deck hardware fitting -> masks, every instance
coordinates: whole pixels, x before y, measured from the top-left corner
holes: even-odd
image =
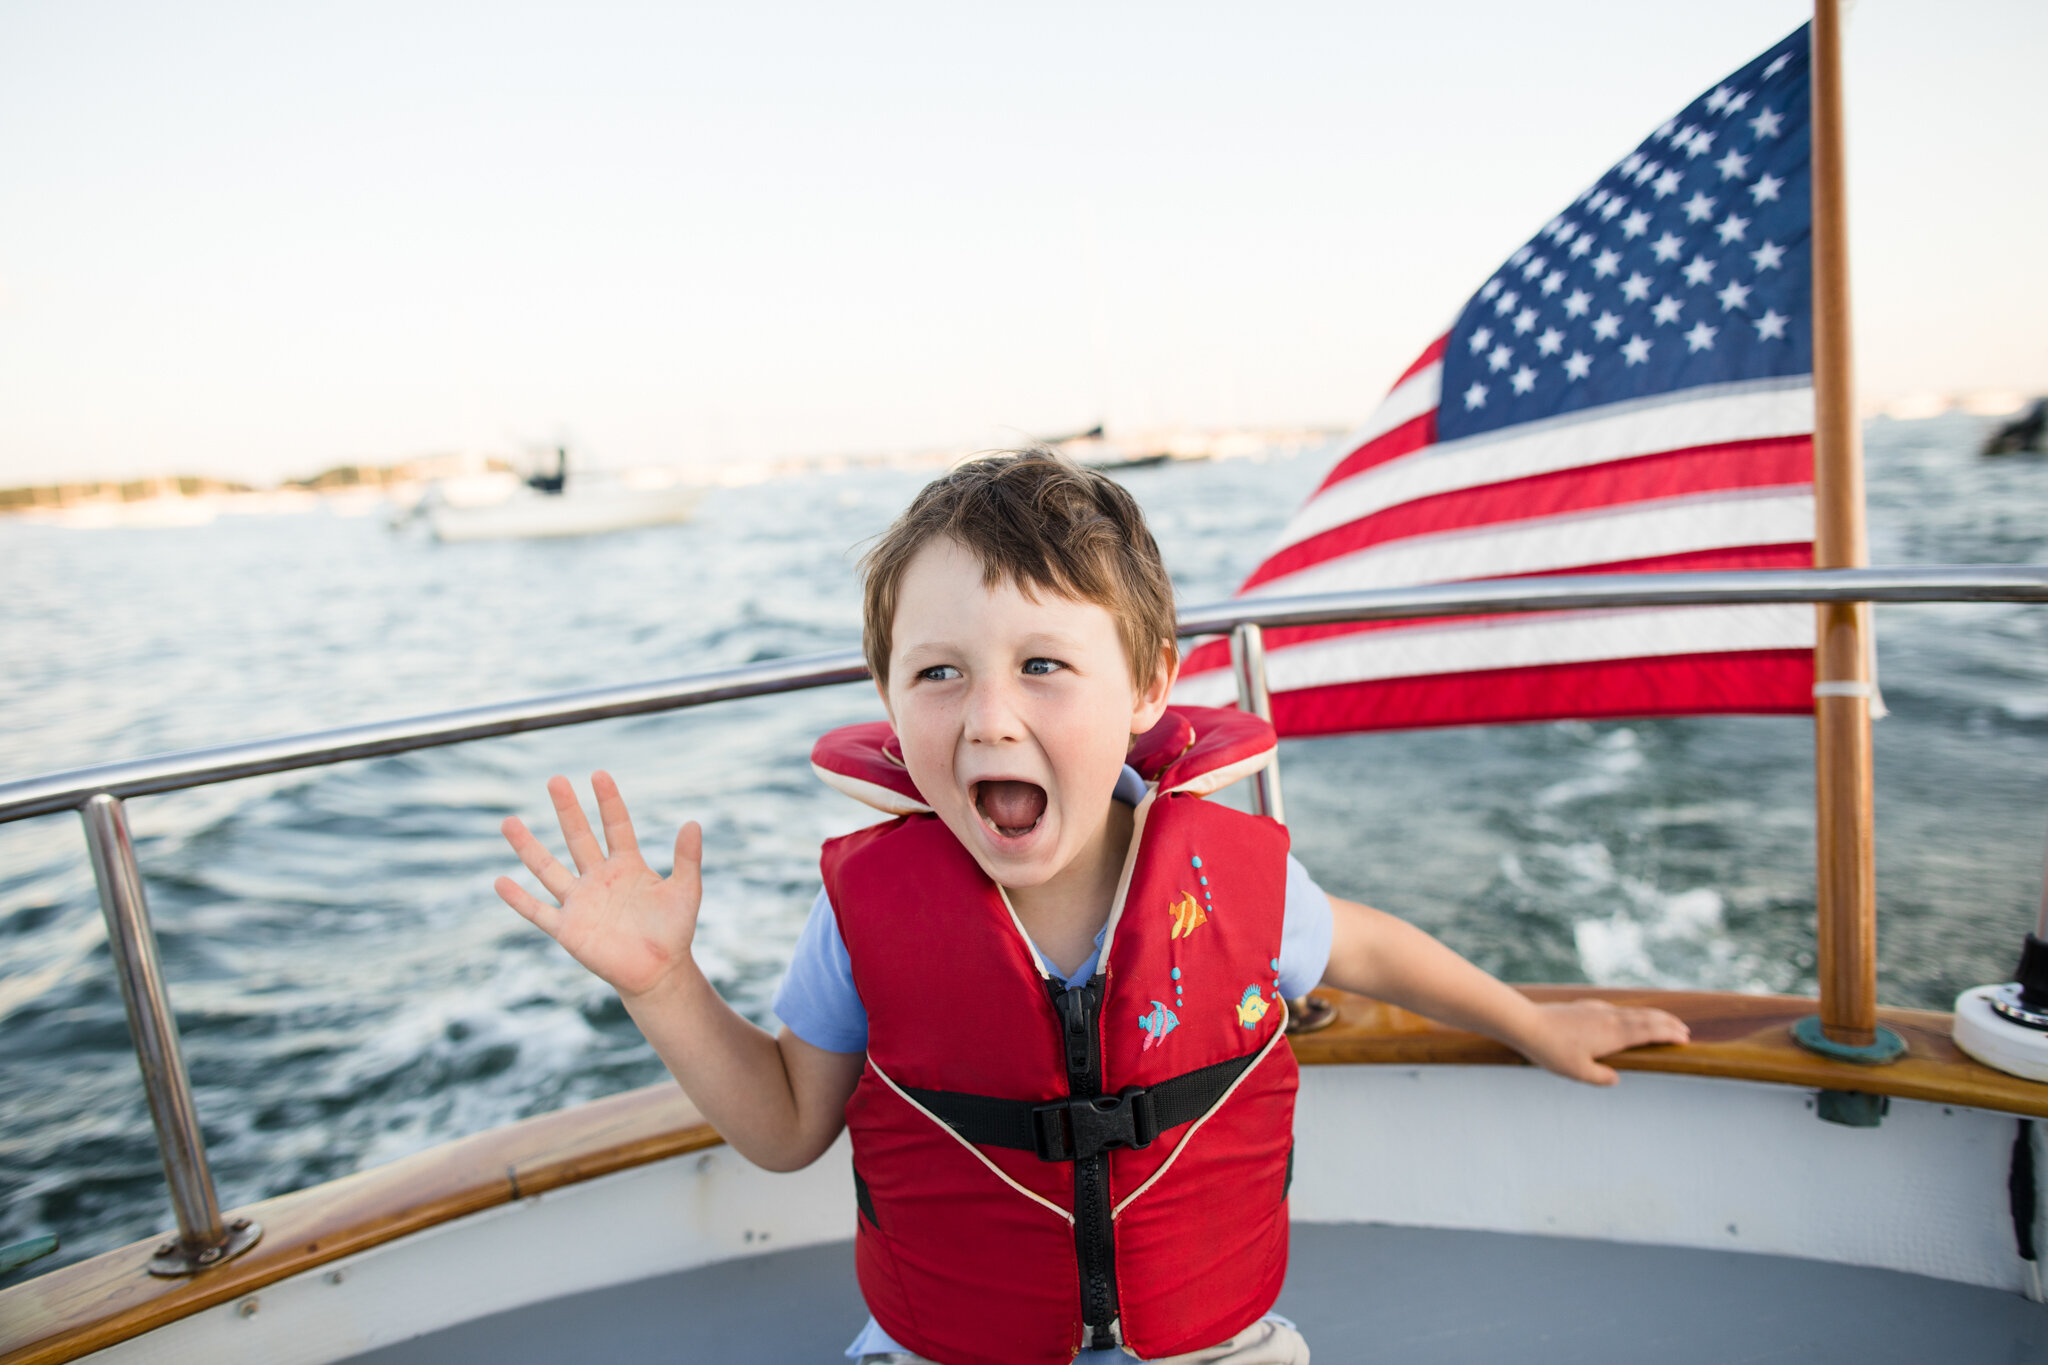
[[[1285,1032],[1290,1036],[1312,1033],[1336,1023],[1338,1011],[1335,1005],[1326,1000],[1310,995],[1287,1000],[1288,1018]]]
[[[1890,1100],[1887,1096],[1856,1091],[1822,1090],[1817,1095],[1816,1115],[1823,1121],[1853,1128],[1878,1128],[1888,1110]]]
[[[1826,1036],[1820,1015],[1812,1015],[1801,1019],[1791,1026],[1791,1034],[1796,1042],[1810,1051],[1831,1059],[1869,1066],[1889,1064],[1906,1055],[1908,1046],[1899,1034],[1882,1024],[1876,1027],[1873,1042],[1863,1045],[1842,1043]]]
[[[245,1319],[252,1318],[259,1312],[260,1302],[256,1296],[250,1296],[239,1303],[236,1310],[239,1316]]]
[[[2035,1232],[2040,1213],[2033,1136],[2033,1120],[2021,1117],[2017,1122],[2008,1180],[2009,1204],[2017,1252],[2027,1268],[2029,1283],[2027,1297],[2038,1304],[2044,1302],[2043,1287]]]
[[[346,1268],[338,1268],[329,1272],[325,1277],[326,1282],[333,1286],[338,1286],[344,1283],[347,1275]]]

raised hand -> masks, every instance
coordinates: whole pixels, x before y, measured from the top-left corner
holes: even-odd
[[[507,819],[500,828],[520,860],[558,904],[550,905],[532,895],[510,877],[498,877],[493,887],[507,904],[552,937],[579,962],[631,1000],[675,980],[677,971],[690,964],[690,948],[701,900],[701,828],[691,821],[677,833],[673,873],[664,878],[647,865],[639,850],[626,807],[611,776],[600,770],[591,779],[605,838],[601,848],[569,780],[555,775],[547,785],[576,872],[572,875],[515,816]]]
[[[1617,1007],[1595,998],[1538,1006],[1539,1025],[1533,1034],[1515,1042],[1537,1065],[1572,1079],[1599,1085],[1611,1085],[1618,1079],[1615,1070],[1595,1060],[1630,1048],[1652,1044],[1682,1044],[1689,1041],[1689,1029],[1681,1019],[1660,1009]]]

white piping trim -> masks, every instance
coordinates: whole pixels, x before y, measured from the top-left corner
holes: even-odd
[[[879,1065],[870,1053],[867,1058],[868,1064],[886,1085],[908,1104],[959,1144],[1007,1186],[1057,1215],[1070,1225],[1075,1221],[1072,1214],[1014,1180],[975,1146],[954,1129],[908,1095]]]
[[[1828,698],[1833,697],[1870,699],[1876,695],[1874,686],[1870,682],[1854,681],[1824,681],[1813,684],[1812,695],[1817,698]]]
[[[1225,766],[1202,773],[1170,790],[1174,793],[1188,793],[1196,796],[1205,797],[1243,778],[1262,770],[1271,764],[1278,749],[1272,748]]]
[[[1226,1103],[1240,1084],[1260,1066],[1276,1044],[1285,1037],[1289,1012],[1284,998],[1281,1005],[1279,1026],[1250,1064],[1244,1068],[1210,1109],[1200,1116],[1187,1131],[1168,1159],[1141,1185],[1112,1209],[1112,1219],[1119,1217],[1128,1206],[1144,1193],[1167,1172],[1193,1139],[1200,1127]]]
[[[1022,924],[1021,919],[1010,900],[1006,889],[998,883],[994,883],[1019,939],[1025,948],[1032,964],[1042,979],[1051,979],[1041,955]]]
[[[1156,787],[1148,787],[1147,793],[1133,810],[1133,828],[1105,929],[1097,965],[1097,974],[1106,974],[1117,929],[1125,907],[1148,816],[1158,795]]]
[[[906,796],[889,787],[830,770],[814,762],[811,766],[815,774],[830,787],[867,805],[892,815],[929,813],[932,808],[920,800]]]

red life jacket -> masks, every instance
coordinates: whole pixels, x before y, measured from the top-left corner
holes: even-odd
[[[1136,743],[1130,761],[1155,788],[1138,807],[1123,892],[1112,910],[1097,976],[1071,990],[1045,972],[1002,892],[916,794],[886,722],[846,728],[819,740],[812,761],[823,778],[899,817],[825,844],[822,873],[869,1020],[868,1062],[847,1109],[859,1206],[856,1266],[865,1300],[881,1326],[904,1347],[947,1365],[1069,1361],[1082,1347],[1121,1344],[1147,1359],[1206,1348],[1251,1325],[1273,1304],[1285,1275],[1295,1061],[1282,1036],[1286,1013],[1277,980],[1289,839],[1279,824],[1199,799],[1268,762],[1276,743],[1270,725],[1237,711],[1179,707]]]

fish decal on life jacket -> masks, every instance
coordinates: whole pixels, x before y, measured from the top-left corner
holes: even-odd
[[[1176,1014],[1155,998],[1152,1002],[1153,1009],[1137,1020],[1148,1036],[1141,1050],[1147,1050],[1164,1041],[1165,1036],[1178,1026],[1179,1020]]]
[[[1241,1026],[1247,1029],[1255,1028],[1271,1009],[1257,984],[1247,987],[1236,1009],[1238,1020]]]
[[[1207,922],[1208,917],[1191,893],[1183,893],[1181,897],[1170,906],[1172,921],[1171,939],[1186,938],[1196,928]]]

